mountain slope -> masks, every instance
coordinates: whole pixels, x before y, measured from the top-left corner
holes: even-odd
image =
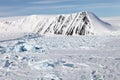
[[[15,21],[11,21],[3,20],[5,21],[0,21],[0,33],[12,33],[10,32],[15,33],[29,33],[27,32],[33,33],[44,34],[49,35],[47,34],[52,35],[50,34],[55,35],[53,34],[58,35],[88,35],[99,34],[103,34],[105,33],[113,30],[113,27],[109,24],[104,22],[97,17],[97,16],[90,12],[79,12],[81,13],[70,14],[64,15],[66,14],[58,15],[35,15],[29,16],[14,20]]]

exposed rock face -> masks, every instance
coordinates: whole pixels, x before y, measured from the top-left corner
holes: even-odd
[[[67,15],[60,15],[57,17],[56,18],[56,19],[52,21],[44,32],[44,34],[49,34],[47,33],[51,34],[55,34],[70,35],[81,35],[92,34],[94,33],[90,31],[91,27],[91,24],[89,20],[86,12],[82,12],[82,13],[73,14]],[[38,29],[37,33],[41,33],[42,31],[41,27],[40,29]]]

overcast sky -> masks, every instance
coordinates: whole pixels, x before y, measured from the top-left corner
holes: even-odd
[[[17,16],[31,15],[36,14],[61,14],[72,13],[84,11],[89,11],[94,13],[98,16],[100,17],[115,16],[120,16],[120,0],[0,0],[0,17]]]

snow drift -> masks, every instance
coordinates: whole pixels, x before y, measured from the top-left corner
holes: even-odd
[[[54,15],[35,15],[19,18],[15,20],[13,20],[13,17],[11,21],[9,17],[9,21],[8,22],[7,18],[2,21],[1,19],[0,22],[0,33],[17,33],[15,32],[24,33],[30,32],[34,33],[50,35],[52,34],[53,35],[88,35],[99,34],[103,34],[107,32],[113,31],[114,30],[112,26],[109,24],[105,22],[104,22],[101,20],[94,14],[90,12],[82,12],[78,13],[70,14]]]

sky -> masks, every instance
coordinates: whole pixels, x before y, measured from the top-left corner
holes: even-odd
[[[120,0],[0,0],[0,17],[4,17],[19,16],[33,15],[44,14],[63,14],[74,13],[84,11],[89,11],[95,13],[97,16],[102,17],[119,16],[120,16]]]

